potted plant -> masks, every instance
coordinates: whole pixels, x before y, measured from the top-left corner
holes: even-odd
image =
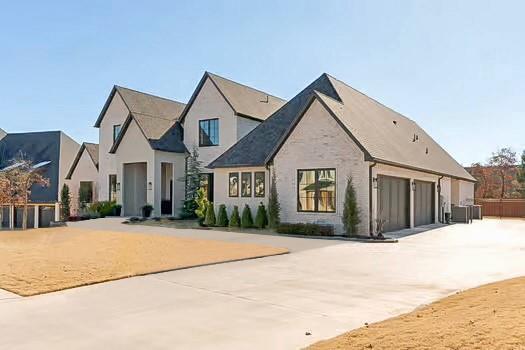
[[[116,204],[113,206],[114,216],[121,216],[121,212],[122,206],[120,204]]]
[[[153,206],[150,204],[146,204],[141,208],[142,210],[142,216],[146,218],[150,217],[152,213],[153,209]]]

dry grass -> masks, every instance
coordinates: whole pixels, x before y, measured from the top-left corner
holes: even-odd
[[[287,253],[286,249],[257,245],[173,237],[159,235],[97,231],[75,228],[64,227],[56,228],[8,232],[0,232],[0,288],[25,296],[49,292],[111,280],[157,272],[221,262]]]
[[[525,349],[525,278],[521,277],[483,286],[462,292],[443,299],[410,313],[349,332],[332,339],[313,344],[309,349],[313,350],[336,349]]]

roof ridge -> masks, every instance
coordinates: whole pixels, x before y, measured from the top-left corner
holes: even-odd
[[[163,117],[158,116],[145,113],[131,111],[130,114],[134,115],[135,114],[152,118],[165,120],[168,121],[177,121],[179,117],[178,116],[174,119],[170,119]]]
[[[241,86],[267,95],[278,99],[284,102],[287,102],[287,100],[277,96],[253,87],[247,85],[222,76],[208,71],[205,72],[211,77],[209,78],[217,77]]]
[[[155,95],[151,93],[145,92],[130,88],[118,85],[115,85],[115,88],[118,89],[123,89],[128,90],[132,92],[138,93],[149,96],[164,100],[180,104],[185,105],[185,103],[172,99],[156,95]]]

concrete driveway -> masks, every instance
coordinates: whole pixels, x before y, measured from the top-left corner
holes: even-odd
[[[453,225],[402,238],[398,244],[373,244],[345,243],[303,250],[287,255],[178,271],[121,280],[28,298],[21,298],[0,292],[0,348],[17,349],[53,348],[58,349],[90,349],[98,347],[116,349],[297,349],[323,338],[331,337],[356,327],[403,313],[459,290],[498,280],[525,275],[525,220],[483,220],[470,225]]]

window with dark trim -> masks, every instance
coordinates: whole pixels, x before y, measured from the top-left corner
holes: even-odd
[[[251,190],[252,184],[252,173],[250,172],[244,172],[242,173],[241,174],[241,196],[244,197],[251,197],[252,193],[252,188]]]
[[[119,135],[121,131],[121,127],[123,127],[119,124],[120,125],[114,125],[113,128],[113,142],[115,142]]]
[[[93,182],[89,181],[80,181],[79,194],[79,202],[81,206],[92,203],[93,201]]]
[[[199,146],[202,147],[211,146],[215,146],[219,145],[219,119],[215,119],[199,120]]]
[[[254,196],[257,197],[264,197],[265,195],[265,172],[255,172],[254,175]]]
[[[110,174],[109,177],[109,201],[116,201],[117,197],[117,175],[113,174]]]
[[[238,197],[239,195],[239,173],[230,173],[229,176],[229,196],[232,197]]]
[[[335,169],[308,169],[304,170],[298,170],[298,193],[297,210],[300,212],[319,212],[332,213],[336,211],[336,173]]]

